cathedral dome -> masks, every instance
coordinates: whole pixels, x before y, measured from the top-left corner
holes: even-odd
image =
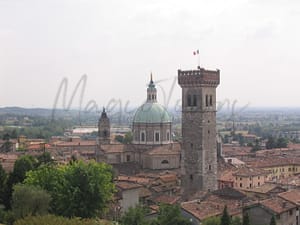
[[[133,123],[171,123],[171,118],[169,114],[165,108],[163,106],[156,102],[147,102],[138,108],[135,114],[133,121]]]

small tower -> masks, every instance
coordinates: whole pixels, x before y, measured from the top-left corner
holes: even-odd
[[[104,107],[103,110],[101,114],[101,116],[98,123],[98,130],[99,144],[110,144],[110,122],[109,118],[108,118]]]
[[[211,191],[217,189],[217,170],[216,121],[216,89],[220,81],[220,71],[205,70],[204,68],[198,68],[198,70],[192,70],[184,71],[178,70],[178,82],[182,89],[182,160],[183,158],[182,178],[183,198],[187,198],[197,191]]]
[[[150,78],[150,82],[147,89],[147,102],[157,102],[157,90],[156,90],[154,82],[153,81],[152,74],[151,72]]]

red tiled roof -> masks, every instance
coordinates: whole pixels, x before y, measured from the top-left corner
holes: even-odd
[[[257,176],[262,175],[269,174],[269,172],[265,170],[256,168],[255,168],[242,167],[237,170],[237,171],[233,173],[233,176],[246,176],[244,177],[253,176]]]
[[[124,152],[126,145],[120,144],[108,144],[106,145],[101,145],[101,148],[104,152],[109,153],[120,153]]]
[[[293,204],[281,198],[277,197],[273,198],[272,198],[261,201],[260,204],[265,207],[269,209],[278,214],[280,214],[291,209],[296,208],[296,205]]]
[[[153,199],[154,202],[159,203],[171,204],[175,204],[180,198],[181,197],[175,196],[174,196],[163,195],[159,196]]]
[[[255,161],[251,161],[247,162],[248,165],[254,167],[259,168],[263,168],[279,166],[294,165],[300,165],[300,158],[294,157],[295,158],[277,157],[265,157],[261,159],[256,159]]]
[[[281,193],[277,195],[282,198],[299,206],[300,204],[300,190],[298,189],[292,189],[294,190],[290,190],[286,192],[283,192]]]
[[[167,175],[162,175],[158,178],[164,182],[174,182],[175,181],[176,182],[177,181],[177,177],[176,174],[165,174]]]
[[[116,187],[117,187],[123,190],[137,189],[142,187],[141,185],[129,182],[116,182]]]
[[[146,185],[150,183],[150,179],[141,177],[131,176],[118,176],[117,180],[120,181],[124,181],[131,182],[135,183],[142,184]]]

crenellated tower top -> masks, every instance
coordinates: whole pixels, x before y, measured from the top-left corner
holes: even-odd
[[[187,71],[178,70],[178,82],[181,87],[216,87],[219,85],[220,81],[220,70],[207,70],[203,68],[201,68],[197,70],[185,70]]]

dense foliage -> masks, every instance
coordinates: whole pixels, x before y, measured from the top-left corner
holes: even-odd
[[[145,219],[146,212],[147,214],[147,209],[144,207],[139,205],[134,208],[129,208],[129,210],[122,216],[121,220],[121,224],[124,225],[148,225],[149,223],[150,222]]]
[[[47,214],[48,213],[49,205],[51,200],[51,196],[44,190],[39,187],[21,184],[14,185],[14,189],[12,197],[12,209],[15,218],[23,218],[30,215],[30,216],[43,215]]]
[[[10,173],[6,182],[4,193],[5,193],[2,199],[3,203],[7,209],[11,209],[11,199],[13,190],[13,186],[18,183],[22,183],[25,178],[26,172],[27,172],[36,168],[37,163],[37,159],[31,156],[27,155],[26,156],[22,156],[15,161],[14,166],[12,173]]]
[[[276,225],[276,221],[274,216],[273,215],[270,221],[270,225]]]
[[[221,225],[229,225],[231,224],[231,220],[227,210],[227,206],[225,206],[223,212],[222,216],[221,217]]]
[[[51,205],[51,212],[56,213],[54,214],[70,217],[81,217],[83,218],[94,217],[105,211],[108,202],[111,200],[114,190],[113,180],[111,167],[106,164],[93,162],[85,163],[81,161],[75,161],[70,164],[62,166],[46,165],[42,165],[37,169],[29,172],[24,184],[28,184],[41,187],[49,192],[52,198]]]
[[[267,149],[280,148],[286,148],[288,144],[288,140],[284,138],[280,137],[282,138],[275,138],[271,136],[268,139],[267,144],[266,142],[266,147]]]
[[[74,218],[70,219],[62,217],[51,215],[48,215],[44,216],[30,216],[23,219],[18,220],[13,224],[16,225],[112,225],[112,223],[106,221],[102,221],[93,219],[86,219]]]
[[[147,219],[145,218],[147,210],[143,207],[142,206],[138,206],[134,208],[131,208],[122,216],[121,221],[121,225],[191,225],[191,222],[190,222],[181,215],[180,208],[178,205],[168,205],[162,204],[161,206],[160,204],[158,215],[156,219],[151,219],[153,220]]]

